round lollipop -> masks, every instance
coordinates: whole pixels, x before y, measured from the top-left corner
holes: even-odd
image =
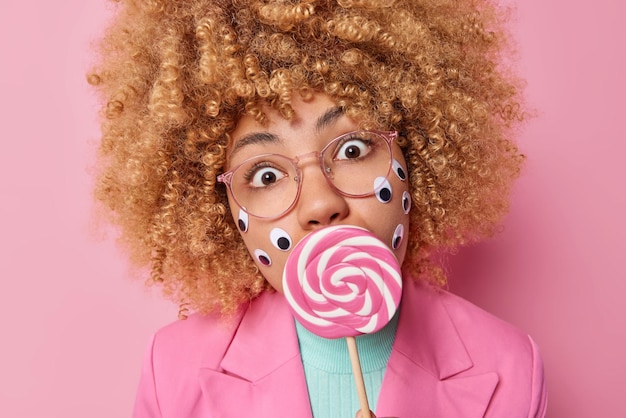
[[[295,246],[286,263],[282,278],[284,294],[294,315],[301,324],[310,331],[324,338],[346,338],[357,391],[363,417],[371,416],[361,369],[355,337],[365,333],[373,333],[386,325],[396,312],[401,297],[402,285],[399,265],[392,251],[373,234],[364,229],[352,226],[334,226],[317,230],[306,236]]]
[[[362,228],[351,226],[333,226],[317,230],[306,236],[295,246],[286,263],[282,279],[284,292],[293,313],[301,324],[310,331],[322,337],[328,338],[351,337],[375,332],[385,326],[395,314],[401,297],[402,285],[400,270],[396,257],[390,249],[373,234]]]

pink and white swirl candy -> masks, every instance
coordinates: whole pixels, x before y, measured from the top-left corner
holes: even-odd
[[[362,228],[351,226],[332,226],[317,230],[306,236],[296,245],[287,260],[282,278],[284,294],[297,320],[310,331],[325,338],[349,337],[375,332],[385,326],[394,315],[398,307],[402,291],[402,281],[398,262],[392,251],[373,234]]]

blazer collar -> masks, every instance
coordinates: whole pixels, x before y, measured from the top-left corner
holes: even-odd
[[[303,368],[301,361],[294,321],[283,295],[267,292],[249,305],[220,364],[220,369],[202,368],[200,372],[200,382],[208,411],[220,411],[222,417],[241,417],[252,413],[257,416],[283,416],[290,411],[311,411]],[[304,412],[297,415],[305,418],[312,416]]]
[[[277,293],[269,293],[264,295],[256,302],[250,305],[243,319],[223,360],[221,365],[227,373],[238,376],[249,381],[256,381],[271,373],[291,359],[299,356],[299,350],[294,321],[283,296]]]
[[[405,280],[397,333],[379,397],[376,412],[378,416],[470,418],[484,416],[498,381],[496,372],[473,373],[473,363],[446,305],[447,296],[435,288]],[[207,366],[199,371],[204,405],[207,411],[219,411],[222,417],[242,417],[253,411],[258,416],[283,416],[288,413],[307,418],[311,417],[309,400],[293,317],[282,294],[266,293],[251,303],[244,315],[218,368]]]
[[[473,364],[457,329],[439,295],[442,290],[421,283],[417,284],[406,280],[400,315],[399,327],[395,342],[393,347],[437,378],[442,380],[471,368]]]
[[[498,382],[497,374],[493,372],[476,374],[472,374],[473,362],[452,318],[447,310],[445,301],[448,297],[444,291],[425,284],[417,284],[410,280],[405,280],[399,322],[396,337],[379,397],[377,416],[420,417],[444,416],[448,418],[460,418],[483,417]]]

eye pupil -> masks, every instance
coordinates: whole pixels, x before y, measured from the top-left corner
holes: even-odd
[[[263,173],[262,178],[261,180],[264,185],[268,185],[274,183],[276,180],[276,174],[268,171],[268,172]]]
[[[360,156],[361,152],[361,150],[356,146],[349,146],[348,148],[347,146],[345,153],[347,158],[357,158]]]

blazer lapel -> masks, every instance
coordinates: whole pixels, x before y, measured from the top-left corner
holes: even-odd
[[[219,417],[241,417],[252,413],[257,416],[286,416],[311,417],[310,406],[293,318],[283,297],[276,293],[267,293],[250,304],[218,369],[206,367],[200,369],[200,382],[207,410]]]
[[[405,283],[397,333],[377,404],[377,416],[391,416],[405,418],[433,417],[460,418],[483,417],[498,383],[496,372],[473,373],[473,364],[453,321],[436,290],[421,284]],[[310,406],[293,318],[283,297],[276,293],[268,293],[253,301],[245,313],[219,366],[206,365],[200,368],[199,375],[203,396],[202,409],[216,417],[240,417],[253,413],[257,416],[284,416],[311,417]]]
[[[483,417],[498,382],[498,375],[494,372],[472,374],[473,363],[457,330],[436,289],[410,282],[405,283],[398,328],[391,355],[379,397],[376,412],[378,416],[411,417],[429,417],[464,418]]]

